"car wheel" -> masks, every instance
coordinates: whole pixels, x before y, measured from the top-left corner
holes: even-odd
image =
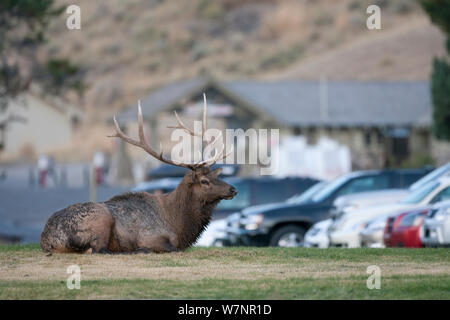
[[[298,247],[302,244],[306,230],[302,227],[294,225],[289,225],[281,228],[276,231],[272,236],[270,242],[270,246],[287,247]]]

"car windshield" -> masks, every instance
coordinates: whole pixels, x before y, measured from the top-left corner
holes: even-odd
[[[302,193],[294,196],[288,199],[286,202],[295,204],[307,202],[311,200],[311,199],[316,193],[327,185],[327,182],[320,182],[315,184]]]
[[[416,204],[420,202],[441,184],[437,181],[430,181],[430,182],[424,185],[418,189],[409,194],[406,198],[400,201],[400,203],[409,204]]]
[[[327,198],[330,195],[336,190],[339,188],[351,178],[347,175],[345,175],[338,178],[337,178],[329,183],[323,188],[318,191],[318,193],[311,198],[311,201],[316,202],[320,202]]]
[[[409,187],[409,191],[413,191],[417,190],[426,184],[431,181],[433,181],[442,176],[448,173],[450,174],[450,164],[446,164],[448,165],[441,166],[441,167],[434,170],[417,181]]]

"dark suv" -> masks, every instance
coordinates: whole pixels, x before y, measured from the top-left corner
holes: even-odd
[[[274,178],[270,177],[260,178],[232,177],[224,177],[223,180],[230,184],[238,190],[238,194],[231,200],[222,200],[214,211],[213,215],[213,219],[224,218],[231,213],[239,211],[250,206],[283,201],[292,196],[303,192],[319,181],[317,179],[293,177],[291,178]],[[166,193],[174,190],[182,178],[171,177],[173,178],[165,178],[142,183],[133,189],[132,192],[143,191],[151,193]]]
[[[225,239],[219,239],[220,244],[227,245],[276,246],[291,246],[300,245],[307,230],[312,224],[328,218],[334,201],[339,196],[367,191],[372,191],[384,189],[405,188],[429,172],[431,168],[424,169],[409,169],[366,171],[353,172],[342,176],[330,182],[316,186],[304,195],[282,203],[274,203],[265,205],[250,207],[228,218]]]

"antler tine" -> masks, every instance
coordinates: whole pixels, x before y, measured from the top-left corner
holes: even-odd
[[[216,148],[215,150],[214,148],[215,152],[214,156],[201,162],[196,165],[200,166],[204,165],[206,166],[210,166],[215,163],[222,154],[223,154],[225,145],[223,144],[222,144],[220,153],[219,151],[218,153]]]
[[[199,135],[185,125],[184,124],[178,115],[176,111],[174,111],[174,113],[178,123],[178,126],[168,126],[168,128],[178,129],[182,129],[189,133],[190,135],[195,136],[199,136]]]
[[[205,136],[207,128],[207,104],[206,95],[207,94],[203,93],[204,102],[203,111],[202,129],[202,139],[205,139]]]
[[[163,147],[162,142],[160,142],[160,154],[159,154],[161,158],[162,158],[164,150]]]
[[[140,100],[138,100],[138,130],[139,138],[141,143],[145,143],[145,138],[143,128],[143,117],[142,113],[141,104]]]
[[[124,134],[120,128],[116,119],[114,115],[114,119],[113,117],[116,132],[114,135],[110,135],[107,137],[118,137],[131,144],[136,146],[141,147],[140,143],[137,141],[130,138]]]
[[[159,154],[150,147],[146,142],[143,127],[143,117],[140,102],[139,100],[138,107],[138,127],[139,141],[133,139],[124,134],[120,128],[116,119],[114,115],[114,122],[116,133],[107,137],[118,137],[128,143],[141,148],[155,158],[165,163],[177,166],[184,167],[191,169],[195,166],[191,164],[179,163],[175,163],[174,161],[164,158],[163,155],[162,143],[160,143],[161,151]]]
[[[202,149],[204,149],[211,145],[211,146],[217,143],[219,139],[222,135],[222,133],[220,130],[219,133],[215,138],[215,139],[210,141],[205,144],[202,144]],[[203,141],[202,142],[206,141],[206,139]]]
[[[233,151],[232,149],[231,151],[230,151],[222,156],[222,157],[216,160],[216,162],[222,160],[226,159]]]
[[[200,156],[200,160],[195,163],[194,166],[197,167],[198,166],[201,161],[202,163],[202,154],[199,149],[198,151],[197,149],[197,151]]]

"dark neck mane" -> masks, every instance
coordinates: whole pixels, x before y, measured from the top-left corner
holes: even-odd
[[[191,178],[186,175],[174,191],[167,195],[165,207],[166,207],[167,212],[165,216],[166,221],[174,228],[178,236],[180,249],[185,249],[194,243],[209,223],[211,219],[212,212],[220,201],[220,199],[210,203],[198,198],[192,189]]]

